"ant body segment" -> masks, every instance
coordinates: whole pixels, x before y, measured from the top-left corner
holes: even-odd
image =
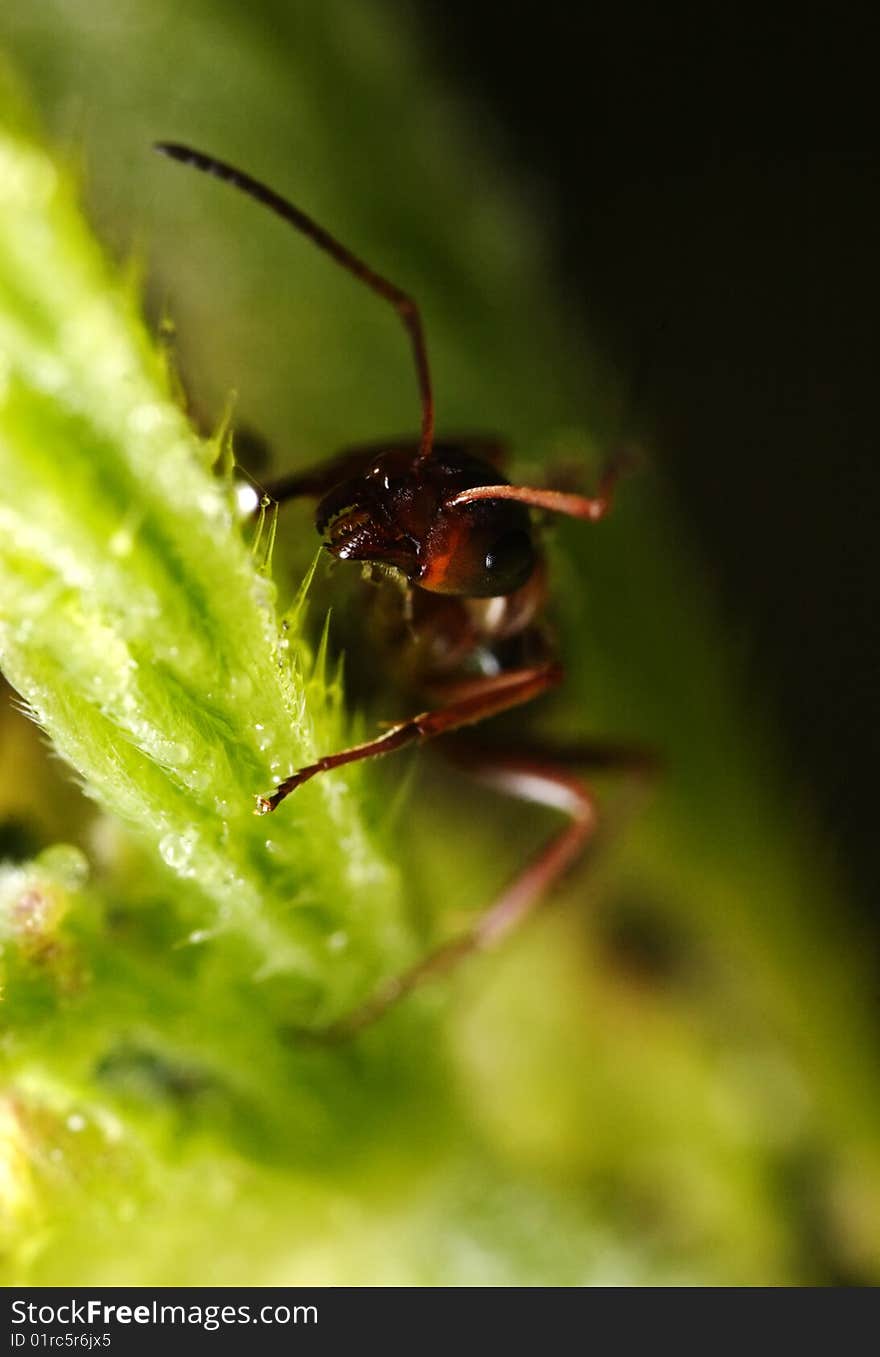
[[[485,436],[435,440],[433,395],[422,318],[414,300],[363,262],[298,208],[252,177],[215,158],[176,143],[158,143],[157,151],[224,181],[268,207],[396,309],[411,342],[421,403],[421,432],[419,438],[353,448],[316,467],[287,475],[265,489],[276,503],[303,497],[317,499],[316,525],[331,556],[385,567],[405,581],[407,670],[413,692],[426,696],[431,706],[364,743],[329,754],[293,774],[257,801],[257,814],[273,812],[299,786],[323,772],[452,733],[529,702],[559,685],[564,675],[540,618],[547,595],[546,570],[530,517],[534,508],[597,522],[608,513],[625,459],[611,461],[594,497],[513,485],[499,472],[504,448]],[[595,744],[551,756],[546,749],[490,749],[458,735],[448,743],[453,761],[485,784],[512,796],[561,811],[568,821],[465,933],[437,949],[407,972],[386,982],[365,1004],[333,1026],[332,1035],[348,1035],[362,1029],[427,978],[449,970],[466,955],[492,947],[524,920],[581,854],[597,828],[595,802],[586,785],[565,764],[640,771],[651,759],[639,750]]]

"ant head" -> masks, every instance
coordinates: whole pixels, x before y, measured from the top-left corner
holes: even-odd
[[[429,592],[475,598],[508,595],[524,585],[535,568],[536,557],[529,511],[523,504],[490,498],[464,504],[453,503],[459,493],[498,482],[496,469],[449,446],[439,444],[429,459],[419,459],[411,450],[393,449],[376,457],[365,472],[338,485],[319,503],[316,520],[328,551],[338,559],[351,559],[386,565],[399,571],[411,585]]]

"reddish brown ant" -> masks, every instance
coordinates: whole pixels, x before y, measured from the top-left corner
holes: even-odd
[[[495,441],[477,437],[435,441],[433,393],[420,310],[412,298],[369,267],[299,209],[245,172],[183,145],[159,143],[156,150],[234,186],[283,218],[396,309],[411,340],[421,401],[421,438],[354,448],[312,469],[294,473],[265,488],[276,503],[299,497],[317,498],[316,526],[331,556],[381,566],[405,583],[407,669],[413,689],[441,702],[364,743],[329,755],[295,773],[258,801],[258,814],[273,812],[290,793],[317,774],[455,731],[528,702],[560,684],[564,673],[539,618],[547,595],[546,566],[534,536],[530,509],[548,510],[595,522],[607,515],[624,458],[611,461],[595,497],[510,485],[496,468],[504,453]],[[458,739],[451,757],[481,781],[508,794],[561,811],[569,821],[463,935],[440,947],[407,972],[385,983],[364,1005],[334,1027],[335,1034],[358,1031],[428,977],[450,969],[465,955],[491,947],[524,919],[579,856],[596,829],[595,803],[585,784],[562,765],[570,761],[602,768],[641,768],[649,758],[638,751],[596,744],[569,751],[554,761],[545,750],[492,750]]]

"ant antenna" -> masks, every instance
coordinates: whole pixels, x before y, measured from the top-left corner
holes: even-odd
[[[459,492],[445,501],[445,508],[454,508],[484,500],[509,500],[519,502],[534,508],[596,522],[606,516],[612,505],[615,490],[622,475],[629,471],[636,460],[635,454],[624,448],[611,458],[601,478],[596,496],[590,497],[547,489],[502,484],[471,487]]]
[[[419,461],[431,456],[434,433],[434,404],[424,331],[418,306],[410,296],[372,269],[302,211],[264,184],[227,163],[184,145],[168,142],[154,144],[154,149],[167,156],[226,182],[268,208],[311,240],[344,268],[394,307],[401,319],[412,344],[422,408],[422,422]]]

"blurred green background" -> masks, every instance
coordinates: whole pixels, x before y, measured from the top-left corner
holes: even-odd
[[[656,460],[649,459],[606,526],[553,526],[554,614],[569,678],[563,692],[535,713],[533,729],[646,740],[662,752],[668,770],[647,804],[628,810],[611,782],[598,784],[616,835],[519,937],[350,1050],[288,1060],[260,983],[247,998],[267,1053],[262,1099],[242,1110],[214,1094],[188,1099],[131,1057],[123,1079],[106,1079],[107,1061],[119,1057],[121,1017],[109,1011],[88,1097],[104,1139],[77,1140],[57,1077],[49,1099],[39,1045],[8,1039],[3,1188],[10,1279],[49,1283],[810,1284],[877,1282],[880,1271],[877,1018],[863,939],[820,827],[792,790],[763,697],[747,682]],[[406,350],[393,318],[252,204],[149,153],[156,138],[184,140],[230,159],[280,187],[423,303],[443,430],[494,429],[509,435],[522,476],[572,461],[594,473],[606,448],[639,417],[629,406],[632,372],[614,370],[579,329],[535,195],[526,196],[409,11],[384,3],[264,4],[54,1],[5,7],[0,42],[62,158],[80,173],[90,220],[113,257],[142,270],[151,324],[173,319],[175,357],[200,427],[216,428],[234,387],[237,423],[266,437],[278,468],[312,462],[349,443],[413,428],[417,412]],[[486,901],[554,822],[466,787],[422,754],[368,772],[364,813],[394,795],[394,817],[377,830],[425,933],[448,931]],[[0,720],[0,810],[5,854],[17,861],[58,840],[80,845],[113,891],[139,893],[152,868],[80,795],[6,693]],[[307,508],[285,510],[275,573],[294,587],[316,546]],[[321,569],[316,602],[334,605],[333,649],[345,647],[344,617],[358,581]],[[349,690],[389,719],[373,658],[348,649]],[[175,908],[176,883],[157,868],[153,888]],[[153,957],[173,960],[168,932],[149,937]],[[220,1033],[226,1020],[221,990],[208,988]],[[273,1102],[299,1118],[286,1141]],[[111,965],[99,928],[84,943]]]

